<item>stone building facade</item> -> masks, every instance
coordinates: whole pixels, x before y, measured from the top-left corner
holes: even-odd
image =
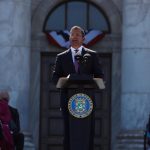
[[[106,35],[105,38],[90,48],[102,53],[110,53],[112,57],[111,61],[111,141],[111,150],[143,150],[143,134],[150,110],[150,84],[149,80],[150,74],[150,61],[149,57],[150,53],[150,36],[149,32],[150,24],[150,0],[88,0],[102,9],[109,19],[111,29],[111,33]],[[67,1],[65,0],[15,0],[0,0],[0,51],[1,65],[0,74],[0,88],[7,87],[10,89],[11,104],[18,108],[20,114],[22,131],[25,133],[25,150],[38,150],[39,146],[40,100],[40,90],[41,52],[61,52],[61,50],[49,43],[43,31],[43,26],[46,17],[50,10],[51,10],[60,3]]]

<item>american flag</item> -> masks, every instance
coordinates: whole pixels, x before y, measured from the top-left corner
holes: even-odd
[[[61,30],[59,31],[54,31],[46,32],[47,37],[50,43],[63,48],[68,48],[70,47],[69,36],[69,31],[67,30]],[[94,44],[102,39],[105,35],[105,33],[99,30],[96,30],[93,29],[85,31],[85,39],[83,43],[84,46],[87,47],[94,45]]]

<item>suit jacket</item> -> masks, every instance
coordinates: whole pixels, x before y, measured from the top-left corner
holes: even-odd
[[[69,75],[70,74],[75,73],[75,68],[73,63],[71,49],[69,49],[57,55],[55,64],[55,68],[53,73],[52,80],[55,82],[53,83],[57,83],[58,79],[61,77],[65,77]],[[95,51],[88,49],[84,47],[82,50],[82,56],[86,54],[86,53],[90,54],[91,58],[91,65],[87,68],[89,68],[89,73],[95,77],[98,77],[103,78],[103,73],[101,69],[101,67],[99,63],[98,57]]]
[[[17,128],[16,129],[15,128],[16,132],[20,132],[20,125],[19,114],[17,109],[12,107],[13,106],[9,106],[9,109],[11,113],[12,119],[14,122]]]
[[[57,55],[55,64],[55,68],[53,72],[52,79],[55,85],[60,77],[65,77],[69,75],[70,74],[76,73],[74,65],[72,58],[71,48]],[[103,73],[101,69],[101,67],[98,58],[97,53],[95,51],[88,49],[84,47],[82,50],[82,56],[86,54],[86,53],[90,54],[91,58],[91,62],[89,66],[88,65],[89,70],[89,74],[93,75],[94,77],[98,77],[103,78]],[[65,89],[61,89],[61,94],[60,98],[61,98],[60,102],[60,106],[63,112],[66,113],[67,109],[67,105],[68,101],[67,100],[67,90]]]

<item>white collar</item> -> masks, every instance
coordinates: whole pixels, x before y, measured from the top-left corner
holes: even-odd
[[[81,54],[82,52],[82,50],[83,46],[81,46],[78,48],[79,52],[78,50],[77,54]],[[75,50],[77,50],[75,48],[71,47],[71,50],[72,54],[75,54]]]

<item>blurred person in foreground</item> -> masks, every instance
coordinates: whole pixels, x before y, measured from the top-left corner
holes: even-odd
[[[8,104],[9,102],[9,95],[7,91],[3,90],[4,91],[0,91],[0,120],[1,124],[0,131],[0,146],[1,150],[23,150],[24,144],[24,134],[22,133],[20,133],[20,125],[19,114],[17,110]]]

